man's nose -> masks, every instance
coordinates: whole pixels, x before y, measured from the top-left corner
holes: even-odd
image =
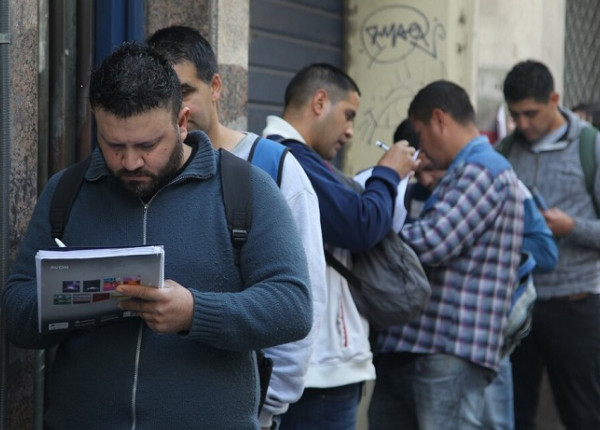
[[[353,126],[351,123],[347,128],[345,132],[345,134],[348,139],[352,139],[354,134]]]
[[[521,116],[514,119],[515,125],[519,130],[523,130],[528,128],[529,122],[527,118],[523,116]]]
[[[134,150],[129,149],[124,151],[122,158],[122,164],[124,168],[128,171],[134,171],[143,166],[143,160],[141,156]]]

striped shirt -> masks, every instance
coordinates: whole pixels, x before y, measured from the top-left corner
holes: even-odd
[[[403,228],[402,235],[418,254],[428,274],[432,289],[432,295],[422,315],[406,325],[391,328],[379,335],[377,352],[401,352],[450,354],[497,371],[502,341],[502,333],[507,317],[512,289],[515,281],[522,241],[523,219],[523,195],[519,191],[517,177],[507,161],[493,149],[485,137],[478,137],[465,146],[457,156],[425,205],[419,218]]]

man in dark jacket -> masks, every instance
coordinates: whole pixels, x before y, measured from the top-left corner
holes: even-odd
[[[258,429],[259,388],[255,350],[299,339],[307,335],[312,321],[310,292],[305,256],[290,210],[269,175],[253,167],[251,173],[253,220],[236,265],[223,205],[219,155],[203,132],[187,134],[188,108],[182,107],[180,84],[172,66],[150,48],[134,44],[124,44],[91,73],[90,102],[97,123],[98,149],[94,151],[82,187],[72,207],[70,219],[63,236],[66,245],[82,247],[107,247],[157,244],[165,246],[164,288],[159,289],[141,285],[119,285],[116,291],[130,298],[119,305],[139,317],[115,319],[93,328],[42,335],[38,333],[35,257],[37,250],[52,247],[48,211],[61,172],[51,178],[38,203],[3,296],[3,308],[9,341],[22,348],[58,347],[48,380],[45,429],[155,429],[180,428]]]

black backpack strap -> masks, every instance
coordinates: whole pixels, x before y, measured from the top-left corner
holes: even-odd
[[[239,254],[243,245],[246,241],[252,218],[252,197],[250,170],[250,164],[246,161],[224,150],[219,150],[220,154],[221,168],[221,178],[223,201],[234,253],[234,262],[239,265]]]
[[[70,215],[71,208],[75,200],[84,181],[85,174],[90,164],[91,157],[88,157],[65,170],[58,183],[53,195],[50,207],[49,217],[51,226],[51,234],[53,239],[62,239],[66,225]]]
[[[250,163],[224,150],[220,149],[222,193],[227,221],[230,232],[234,255],[235,264],[239,265],[239,255],[242,247],[246,241],[252,218],[252,202],[251,169]],[[258,413],[259,415],[266,398],[273,367],[273,360],[265,355],[262,350],[257,350],[256,354],[260,388],[260,395]]]
[[[329,251],[326,248],[324,251],[326,263],[330,266],[335,270],[348,281],[351,285],[361,291],[362,285],[362,281],[349,269]]]

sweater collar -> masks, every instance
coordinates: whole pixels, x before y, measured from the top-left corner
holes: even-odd
[[[216,160],[216,152],[213,148],[207,135],[201,131],[189,132],[185,140],[185,144],[196,148],[196,151],[192,151],[192,159],[188,161],[186,167],[178,175],[174,180],[178,180],[183,177],[188,178],[206,179],[216,174],[217,161]],[[85,176],[86,180],[91,181],[97,181],[107,177],[112,177],[111,173],[108,169],[101,153],[97,147],[91,154],[90,165]]]

